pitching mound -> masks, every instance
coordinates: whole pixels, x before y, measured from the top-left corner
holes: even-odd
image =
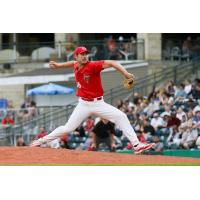
[[[195,163],[200,165],[200,159],[196,158],[186,158],[165,156],[155,155],[140,155],[124,154],[114,153],[100,152],[78,151],[62,149],[38,148],[37,147],[33,148],[29,147],[0,147],[0,165],[63,165],[67,164],[81,165],[81,164],[88,165],[122,165],[133,164],[150,165],[157,164],[155,165],[163,164],[161,165],[174,164],[195,164]]]

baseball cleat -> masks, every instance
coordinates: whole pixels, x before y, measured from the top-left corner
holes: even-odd
[[[139,154],[143,152],[144,151],[151,149],[155,144],[156,143],[143,144],[145,143],[140,143],[135,147],[133,147],[134,152],[135,154]]]

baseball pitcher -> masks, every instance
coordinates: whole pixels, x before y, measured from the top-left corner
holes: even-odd
[[[44,137],[34,141],[30,146],[34,147],[39,146],[43,144],[53,140],[65,134],[73,131],[90,115],[94,114],[100,117],[108,120],[116,124],[122,131],[125,136],[129,139],[133,146],[134,153],[137,154],[149,149],[154,145],[154,143],[146,144],[140,143],[135,132],[130,123],[125,113],[112,106],[104,101],[103,96],[104,92],[102,86],[100,74],[102,70],[112,67],[121,73],[125,77],[124,86],[125,88],[129,88],[133,87],[135,79],[134,75],[130,73],[120,64],[114,61],[109,60],[91,61],[88,60],[88,50],[84,47],[77,47],[74,54],[75,61],[69,61],[63,64],[59,64],[53,61],[49,63],[50,67],[55,69],[62,68],[66,68],[70,67],[74,69],[75,79],[78,87],[76,95],[78,96],[79,100],[78,104],[74,110],[66,124],[57,128],[49,134]]]

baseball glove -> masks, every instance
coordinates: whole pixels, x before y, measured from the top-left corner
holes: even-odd
[[[125,89],[130,89],[134,87],[135,85],[135,78],[133,77],[131,78],[125,78],[123,82],[123,85]]]

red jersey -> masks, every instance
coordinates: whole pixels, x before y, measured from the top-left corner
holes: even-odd
[[[89,99],[98,97],[103,96],[103,88],[102,86],[100,74],[103,69],[103,65],[104,61],[90,61],[86,63],[82,68],[78,69],[78,62],[75,62],[74,64],[74,68],[75,78],[77,85],[78,88],[76,94],[77,96],[87,98]]]

